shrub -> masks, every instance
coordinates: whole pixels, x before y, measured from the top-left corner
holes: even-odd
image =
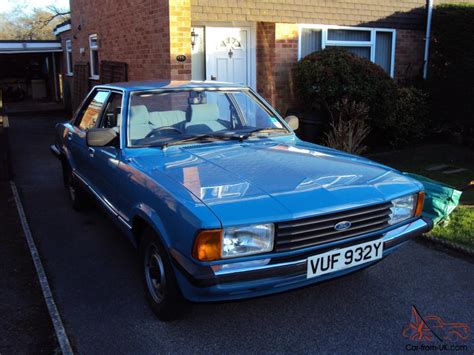
[[[419,141],[427,135],[429,129],[428,122],[429,113],[428,104],[428,95],[421,89],[414,87],[403,87],[398,89],[395,110],[384,122],[383,130],[391,146],[398,148],[403,146],[411,142]]]
[[[294,77],[297,92],[304,101],[311,105],[311,108],[328,113],[328,117],[334,116],[335,110],[335,105],[345,99],[365,105],[368,109],[372,127],[386,127],[385,122],[395,109],[397,88],[394,82],[382,68],[366,59],[357,56],[343,49],[337,48],[328,48],[309,55],[299,61],[295,68]]]
[[[330,124],[330,129],[328,133],[326,133],[324,142],[327,146],[354,154],[361,154],[368,148],[363,143],[363,142],[371,130],[367,124],[368,113],[368,109],[366,105],[361,103],[349,102],[346,98],[339,103],[335,104],[334,111],[337,111],[337,117],[332,117]]]

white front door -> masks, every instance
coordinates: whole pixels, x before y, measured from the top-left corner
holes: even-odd
[[[250,28],[240,27],[236,28],[228,27],[206,27],[206,79],[249,85],[250,78],[249,63],[250,53],[248,47],[250,32]]]

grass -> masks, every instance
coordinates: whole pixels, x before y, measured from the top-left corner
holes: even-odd
[[[451,214],[449,223],[446,227],[442,226],[436,226],[430,233],[431,236],[444,239],[473,248],[474,248],[474,208],[468,207],[460,206]]]
[[[470,181],[474,180],[474,152],[468,148],[452,145],[445,144],[441,145],[434,145],[419,147],[413,147],[399,151],[375,154],[368,157],[371,159],[405,172],[415,173],[452,186],[459,189],[469,184]],[[461,197],[460,204],[450,216],[449,224],[436,226],[430,233],[430,235],[474,248],[474,190],[464,191]],[[453,169],[457,168],[465,170],[449,174],[443,173],[444,169],[434,170],[430,170],[434,167],[441,164],[445,165]]]

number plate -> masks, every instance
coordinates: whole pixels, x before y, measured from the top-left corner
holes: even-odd
[[[333,250],[325,253],[314,256],[308,258],[307,265],[307,278],[315,277],[329,273],[349,268],[383,258],[383,241],[379,240],[376,240],[340,249]]]

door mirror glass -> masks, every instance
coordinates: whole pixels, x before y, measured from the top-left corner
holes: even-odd
[[[289,115],[291,116],[287,116],[285,119],[286,122],[292,130],[297,130],[299,127],[299,121],[298,117],[297,117],[293,115]]]
[[[88,146],[95,147],[101,147],[115,145],[116,141],[117,141],[118,135],[115,129],[111,128],[92,128],[87,131],[86,136],[86,141]]]

